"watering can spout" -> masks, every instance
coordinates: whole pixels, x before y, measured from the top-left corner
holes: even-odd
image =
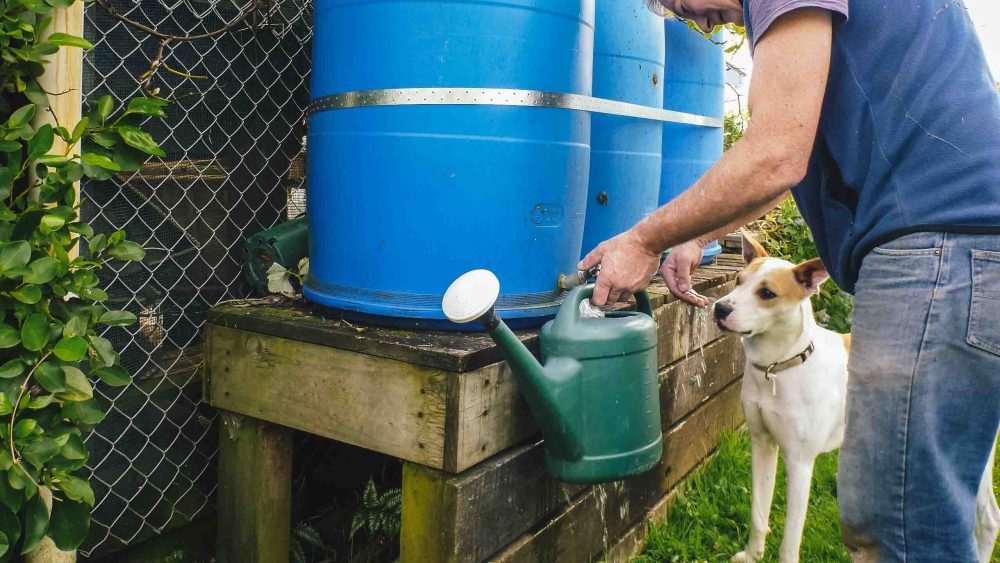
[[[488,270],[474,270],[463,275],[454,282],[445,294],[441,307],[450,320],[457,323],[478,322],[484,325],[490,337],[495,341],[517,380],[521,391],[527,401],[546,440],[547,447],[564,459],[577,460],[584,456],[581,438],[574,427],[572,414],[576,409],[576,396],[567,390],[576,382],[581,366],[574,358],[551,358],[544,367],[520,340],[495,313],[494,305],[499,294],[499,280]]]

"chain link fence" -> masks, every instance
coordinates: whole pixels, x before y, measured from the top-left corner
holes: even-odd
[[[110,307],[130,310],[140,318],[137,326],[106,331],[135,380],[125,389],[100,388],[98,392],[110,414],[88,438],[93,485],[97,499],[90,538],[80,551],[86,556],[102,555],[193,519],[212,504],[216,483],[215,457],[217,441],[215,414],[200,402],[201,328],[205,311],[220,301],[250,296],[241,276],[240,249],[246,237],[304,211],[304,110],[307,104],[312,11],[311,0],[102,0],[86,4],[85,35],[96,47],[84,56],[84,101],[88,105],[108,93],[120,104],[147,91],[172,100],[166,120],[150,120],[145,126],[168,154],[151,160],[138,171],[101,182],[89,181],[82,186],[82,215],[99,231],[121,229],[148,250],[145,262],[106,270],[102,282],[111,297]],[[152,62],[160,58],[157,71],[147,79]]]

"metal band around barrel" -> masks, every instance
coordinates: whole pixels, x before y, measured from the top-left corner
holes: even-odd
[[[481,88],[401,88],[346,92],[317,98],[310,103],[306,113],[307,117],[317,112],[358,107],[414,105],[485,105],[543,107],[575,110],[707,127],[722,127],[723,121],[717,118],[580,95],[529,90]]]

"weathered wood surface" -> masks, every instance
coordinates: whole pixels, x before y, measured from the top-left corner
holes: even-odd
[[[208,331],[207,357],[203,378],[205,402],[213,406],[374,450],[420,464],[455,472],[460,471],[535,433],[529,409],[517,393],[508,365],[497,363],[463,375],[399,361],[240,330],[215,326]]]
[[[462,333],[439,331],[413,331],[358,325],[335,318],[335,312],[317,310],[307,304],[284,304],[261,306],[232,303],[214,308],[206,315],[209,325],[226,327],[395,360],[460,373],[475,370],[502,360],[492,339],[480,332]],[[703,293],[734,278],[738,268],[721,259],[715,266],[699,268],[694,277],[694,289]],[[651,303],[654,309],[677,301],[658,277],[649,288]],[[519,337],[533,352],[537,352],[537,330],[518,331]]]
[[[218,511],[219,530],[218,559],[221,563],[286,563],[289,558],[289,548],[291,509],[291,481],[292,443],[291,430],[254,419],[222,412],[220,425]]]
[[[661,368],[678,360],[707,343],[719,338],[722,334],[717,325],[712,321],[710,309],[699,309],[680,301],[674,301],[654,311],[654,317],[657,323],[658,337],[658,364]],[[727,281],[719,285],[700,292],[707,297],[716,299],[730,292],[735,286],[735,281]]]
[[[742,375],[745,361],[742,346],[737,337],[729,335],[719,339],[689,354],[687,358],[678,361],[661,372],[659,389],[662,420],[666,423],[671,423],[679,420],[691,412],[727,385]]]
[[[408,539],[403,545],[403,561],[480,561],[522,534],[546,515],[565,505],[585,488],[564,485],[548,475],[544,468],[542,442],[535,442],[502,453],[455,477],[429,468],[407,464],[404,473],[404,492],[410,482],[422,490],[433,489],[439,501],[432,507],[407,496],[404,500],[403,528]],[[669,428],[712,399],[742,374],[742,352],[735,338],[727,337],[712,343],[702,352],[697,352],[662,371],[660,375],[660,394],[664,428]],[[646,486],[635,486],[629,503],[637,508],[652,502],[664,492],[660,474],[638,477]],[[679,445],[666,445],[665,459],[677,459]],[[675,465],[666,461],[662,472]]]
[[[631,480],[590,488],[539,528],[524,535],[489,560],[500,562],[585,562],[604,552],[656,503],[663,499],[667,492],[714,450],[722,433],[739,425],[743,419],[739,401],[740,383],[735,381],[687,418],[670,429],[664,436],[664,456],[659,465],[650,472]]]
[[[505,363],[495,362],[463,373],[427,364],[448,365],[462,370],[470,364],[469,354],[496,353],[495,346],[483,334],[413,333],[373,328],[360,331],[341,322],[323,320],[295,307],[231,308],[217,315],[206,330],[204,396],[209,405],[378,451],[430,467],[458,473],[536,433],[531,416]],[[703,320],[708,313],[661,294],[659,300],[668,302],[654,311],[660,333],[659,355],[661,367],[677,360],[720,334],[714,324]],[[700,292],[712,296],[727,292],[736,269],[701,269]],[[528,344],[538,340],[531,331],[522,335]]]

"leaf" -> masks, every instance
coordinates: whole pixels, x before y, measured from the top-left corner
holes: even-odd
[[[33,499],[28,502],[24,519],[24,538],[21,553],[23,555],[29,553],[34,550],[45,535],[49,525],[49,514],[40,495],[36,495]]]
[[[4,363],[0,368],[0,378],[7,379],[17,377],[23,374],[26,368],[26,364],[20,359],[13,359]]]
[[[89,531],[91,515],[91,508],[83,503],[67,501],[53,503],[53,509],[48,534],[59,549],[65,551],[71,551],[80,546],[86,538]]]
[[[49,341],[49,328],[48,317],[40,313],[34,313],[27,318],[22,325],[21,332],[22,345],[29,351],[41,351]]]
[[[28,124],[34,116],[36,108],[34,104],[28,104],[13,112],[7,123],[8,129],[15,129]]]
[[[81,336],[85,335],[88,327],[88,320],[81,316],[74,316],[69,319],[64,326],[63,335],[66,337]]]
[[[31,273],[23,277],[26,283],[37,284],[46,284],[53,280],[59,273],[60,261],[51,257],[46,256],[34,260],[29,266]],[[55,217],[52,214],[45,217]],[[45,218],[43,218],[43,225],[45,222]],[[61,221],[61,218],[56,218]]]
[[[138,97],[130,100],[126,110],[125,115],[134,114],[138,114],[164,118],[168,117],[162,109],[168,105],[166,101],[161,99],[144,97]]]
[[[0,416],[8,415],[13,412],[13,407],[11,403],[6,394],[0,392]]]
[[[106,156],[90,152],[85,152],[81,157],[81,159],[85,164],[113,171],[120,171],[121,167]]]
[[[0,507],[0,527],[7,542],[12,543],[16,542],[20,537],[21,531],[21,523],[14,510],[9,509],[4,502]],[[0,551],[0,558],[6,552]]]
[[[71,460],[86,460],[88,457],[88,453],[82,439],[78,434],[67,434],[67,442],[62,448],[60,455],[65,458]]]
[[[110,310],[103,313],[98,320],[98,323],[113,326],[125,326],[133,324],[137,321],[136,315],[128,311],[120,310]]]
[[[130,375],[126,369],[121,366],[117,365],[115,366],[103,367],[96,370],[96,375],[104,382],[113,387],[119,387],[127,385],[131,379]]]
[[[20,338],[19,333],[15,328],[5,324],[0,324],[0,349],[5,349],[13,347],[20,343]]]
[[[89,247],[91,254],[96,254],[102,252],[106,248],[107,242],[106,236],[102,233],[99,233],[90,238],[89,243]]]
[[[43,465],[57,455],[62,448],[51,438],[44,437],[28,444],[21,449],[23,458],[33,465],[37,469],[41,469]]]
[[[96,400],[93,399],[85,401],[68,402],[62,409],[62,415],[72,420],[87,425],[96,425],[104,419],[105,415]]]
[[[31,248],[28,242],[22,240],[5,244],[0,249],[0,268],[5,272],[19,267],[26,266],[31,256]]]
[[[32,285],[26,285],[10,292],[10,295],[20,302],[27,304],[33,304],[37,303],[41,300],[42,294],[41,290],[38,286]]]
[[[45,40],[48,42],[59,46],[76,47],[89,50],[94,48],[90,42],[80,37],[60,32],[54,32]]]
[[[145,250],[137,243],[130,241],[123,241],[109,248],[109,255],[117,259],[128,261],[137,261],[142,260],[145,256]]]
[[[89,483],[85,480],[68,475],[61,478],[59,486],[69,499],[84,502],[90,506],[94,505],[94,494]]]
[[[14,513],[18,512],[22,504],[26,501],[24,494],[10,486],[8,479],[0,479],[0,503]],[[18,537],[20,534],[20,522],[17,521]],[[4,526],[4,529],[8,531],[12,529]]]
[[[37,383],[51,393],[57,393],[65,391],[65,374],[60,366],[53,362],[44,362],[35,369],[33,376]]]
[[[83,288],[80,292],[80,296],[84,298],[99,302],[102,302],[108,299],[108,294],[103,290],[99,288]]]
[[[30,399],[27,405],[27,409],[38,410],[43,409],[51,404],[55,399],[55,395],[44,395],[36,397]]]
[[[61,366],[65,376],[66,391],[60,394],[64,398],[74,401],[81,401],[93,398],[93,388],[90,382],[84,373],[76,367],[70,366]]]
[[[28,160],[33,160],[47,153],[52,148],[54,140],[53,127],[49,124],[45,124],[38,128],[28,142]]]
[[[105,95],[98,100],[96,108],[97,115],[103,125],[114,109],[114,100],[111,95]]]
[[[24,438],[32,434],[37,427],[37,421],[33,419],[27,418],[28,419],[23,419],[17,422],[14,427],[14,435],[19,438]]]
[[[61,360],[68,362],[74,362],[82,360],[86,355],[88,347],[87,341],[77,335],[73,337],[63,338],[59,340],[53,349],[53,354]]]
[[[110,341],[105,338],[98,336],[91,336],[90,341],[91,347],[93,348],[104,365],[109,367],[115,364],[118,358],[118,357]]]
[[[89,117],[85,117],[80,120],[74,128],[70,136],[70,140],[74,143],[80,140],[83,136],[89,124]]]
[[[94,231],[92,227],[89,223],[84,222],[80,222],[70,223],[68,229],[72,232],[83,236],[89,238],[94,236]]]
[[[22,491],[28,487],[34,486],[34,484],[26,474],[24,468],[21,466],[14,466],[11,471],[7,472],[7,481],[11,488],[17,491]]]
[[[47,234],[57,231],[65,225],[66,221],[63,217],[51,214],[43,216],[40,223],[40,229],[42,233]]]
[[[117,129],[120,136],[126,144],[149,154],[162,157],[166,157],[166,154],[155,141],[150,134],[136,127],[128,126],[119,126]]]

